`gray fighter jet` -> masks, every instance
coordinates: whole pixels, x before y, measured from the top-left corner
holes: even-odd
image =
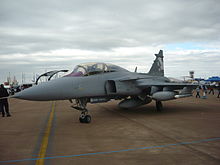
[[[15,94],[13,98],[37,101],[65,100],[69,100],[73,104],[71,107],[82,112],[79,118],[80,122],[85,123],[91,123],[91,117],[88,113],[88,109],[86,107],[87,103],[96,103],[107,102],[113,99],[116,100],[121,100],[118,106],[125,109],[138,107],[142,105],[149,104],[153,99],[156,103],[156,111],[163,111],[162,101],[164,101],[191,96],[192,94],[192,90],[197,86],[186,83],[174,83],[164,76],[163,52],[161,49],[158,54],[155,54],[156,58],[149,72],[147,73],[137,73],[135,68],[135,72],[131,72],[125,69],[115,65],[106,63],[87,63],[78,65],[74,68],[73,72],[63,77],[51,80],[32,87]]]

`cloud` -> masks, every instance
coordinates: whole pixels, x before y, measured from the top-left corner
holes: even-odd
[[[219,31],[220,27],[220,4],[218,0],[205,0],[201,1],[197,0],[186,1],[178,0],[151,0],[147,1],[143,0],[130,1],[124,0],[118,0],[106,1],[100,0],[70,1],[66,0],[62,1],[56,0],[40,1],[22,0],[18,1],[6,0],[2,0],[0,8],[0,55],[1,81],[5,80],[5,77],[9,71],[15,74],[20,74],[20,72],[41,72],[47,68],[71,68],[78,63],[93,61],[103,61],[112,62],[127,67],[132,70],[134,66],[138,65],[141,71],[147,71],[152,63],[154,58],[152,54],[156,53],[161,49],[165,49],[167,70],[173,76],[180,75],[173,71],[173,67],[176,67],[175,71],[181,72],[186,69],[186,73],[192,66],[192,69],[199,70],[199,75],[206,71],[205,76],[213,73],[218,74],[219,66],[217,60],[219,56],[220,35]],[[212,63],[211,67],[204,67],[208,63]],[[191,66],[185,67],[190,62]],[[199,48],[194,45],[200,45]]]

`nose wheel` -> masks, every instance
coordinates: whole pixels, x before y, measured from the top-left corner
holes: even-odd
[[[89,115],[81,114],[79,118],[80,123],[90,123],[91,121],[91,116]]]

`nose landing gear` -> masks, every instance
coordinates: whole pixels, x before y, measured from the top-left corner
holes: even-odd
[[[90,123],[91,121],[91,117],[88,113],[88,109],[87,111],[86,107],[88,100],[86,99],[76,99],[75,101],[75,105],[71,106],[73,108],[79,111],[81,111],[81,114],[79,118],[80,123]]]

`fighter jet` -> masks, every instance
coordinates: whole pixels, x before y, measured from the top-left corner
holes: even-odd
[[[163,50],[160,50],[158,54],[155,54],[156,57],[150,70],[148,73],[137,73],[135,68],[135,72],[131,72],[121,67],[107,63],[86,63],[77,65],[71,73],[60,78],[55,79],[39,84],[15,94],[13,98],[36,101],[66,100],[68,100],[73,104],[71,107],[82,112],[78,120],[82,123],[91,123],[91,117],[87,108],[87,103],[98,103],[107,102],[111,100],[121,100],[118,106],[125,109],[134,108],[147,104],[153,101],[156,101],[156,111],[162,111],[163,108],[162,101],[172,100],[185,97],[192,96],[192,90],[197,86],[187,83],[176,83],[164,76]]]

